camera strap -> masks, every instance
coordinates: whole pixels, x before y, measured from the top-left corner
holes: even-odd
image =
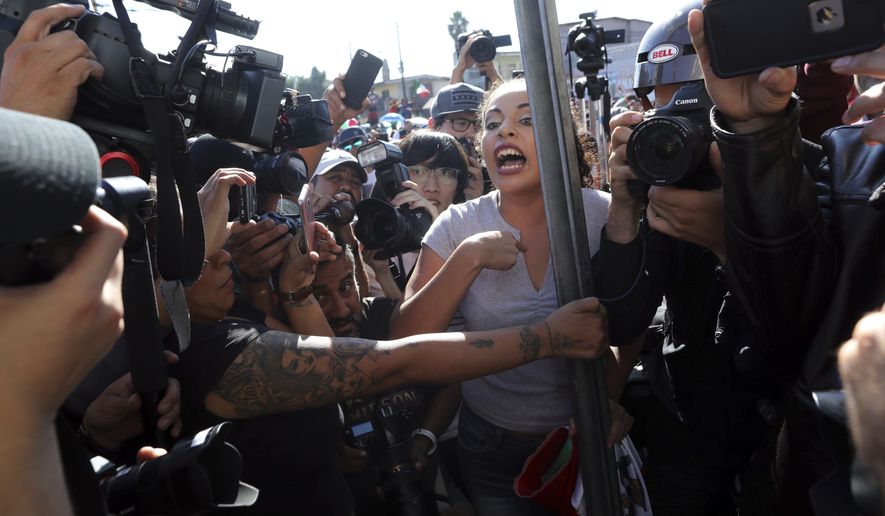
[[[134,90],[142,104],[149,129],[153,135],[156,149],[156,162],[158,217],[158,269],[165,280],[181,281],[185,285],[190,285],[197,280],[201,272],[205,249],[202,220],[192,166],[189,159],[181,120],[170,108],[162,90],[156,80],[154,72],[141,57],[144,53],[140,35],[130,20],[121,0],[114,0],[113,4],[130,53],[130,76]]]

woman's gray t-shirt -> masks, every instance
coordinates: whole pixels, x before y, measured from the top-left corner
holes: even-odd
[[[543,359],[497,374],[462,382],[463,401],[476,413],[497,426],[517,432],[543,434],[556,426],[567,424],[572,412],[566,363],[564,359]],[[558,307],[552,268],[550,260],[541,290],[536,290],[531,282],[523,255],[519,253],[515,266],[507,271],[484,269],[475,280],[459,306],[459,312],[463,314],[466,331],[478,331],[531,324],[541,321]],[[498,191],[493,192],[463,204],[454,204],[439,216],[424,237],[422,243],[446,261],[462,241],[472,235],[488,231],[509,231],[519,240],[521,232],[504,221],[498,209]],[[599,249],[601,232],[607,217],[609,198],[606,192],[584,189],[582,193],[590,249],[593,254]]]

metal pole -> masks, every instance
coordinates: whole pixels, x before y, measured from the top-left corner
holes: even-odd
[[[403,92],[403,108],[407,102],[408,104],[408,91],[406,87],[406,83],[404,75],[404,67],[401,50],[399,29],[397,22],[396,27],[399,57],[399,70],[401,74],[401,81]]]
[[[600,187],[605,188],[610,184],[610,180],[608,162],[609,157],[608,148],[609,140],[605,128],[604,116],[605,110],[603,105],[605,96],[594,103],[596,107],[594,111],[595,139],[597,143],[599,166],[599,176],[601,179]]]
[[[525,70],[541,176],[547,222],[558,300],[561,305],[592,294],[589,245],[586,230],[569,103],[563,79],[562,50],[554,0],[514,0],[523,62]],[[621,514],[615,465],[613,453],[606,445],[610,419],[602,360],[570,362],[570,376],[573,390],[574,416],[580,438],[580,461],[587,514],[597,516]]]

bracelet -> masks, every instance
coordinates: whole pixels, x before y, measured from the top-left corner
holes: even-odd
[[[298,289],[294,291],[284,292],[278,292],[282,302],[283,302],[291,306],[302,306],[300,303],[313,293],[314,290],[312,284]]]
[[[432,445],[430,449],[427,453],[428,456],[433,454],[437,448],[437,438],[435,434],[431,431],[427,429],[423,428],[417,428],[412,432],[412,437],[419,435],[423,436],[427,438],[431,441]]]
[[[88,450],[98,455],[100,455],[106,458],[113,458],[123,451],[123,446],[119,446],[115,449],[108,449],[96,443],[87,432],[83,423],[81,423],[77,430],[77,435],[80,440]]]

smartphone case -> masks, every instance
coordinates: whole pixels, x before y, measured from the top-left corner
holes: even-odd
[[[719,77],[726,78],[760,72],[769,67],[785,67],[803,63],[809,63],[877,49],[885,41],[882,8],[878,0],[745,0],[717,0],[704,7],[705,36],[714,73]]]
[[[383,64],[382,60],[360,48],[355,54],[345,75],[343,83],[346,94],[344,101],[345,105],[353,109],[359,109],[362,104],[362,100],[368,95]]]

